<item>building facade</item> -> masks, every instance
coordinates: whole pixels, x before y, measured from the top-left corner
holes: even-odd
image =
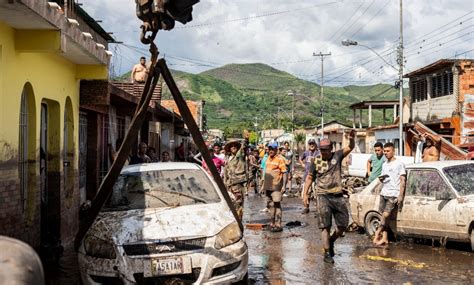
[[[474,125],[474,114],[471,108],[472,94],[474,94],[474,59],[440,59],[440,60],[405,75],[409,80],[411,104],[411,120],[412,124],[417,121],[421,122],[438,134],[443,136],[447,140],[455,145],[461,145],[473,140],[474,133],[471,130]],[[409,143],[413,135],[407,132],[407,152],[409,156],[413,150],[413,144]]]
[[[110,36],[102,29],[88,27],[86,23],[82,27],[70,18],[66,17],[64,11],[57,4],[44,1],[18,0],[16,1],[1,1],[0,6],[0,204],[0,234],[18,238],[37,248],[45,249],[54,246],[66,246],[71,244],[78,227],[79,217],[78,145],[79,137],[79,84],[82,79],[107,79],[109,58],[112,54],[106,50]],[[95,30],[96,39],[83,32],[83,28]]]

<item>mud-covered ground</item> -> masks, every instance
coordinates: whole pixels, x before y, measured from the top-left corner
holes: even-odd
[[[311,284],[385,283],[408,284],[410,283],[474,284],[474,255],[467,244],[448,244],[446,248],[440,247],[437,241],[433,247],[431,241],[416,241],[405,239],[392,243],[387,249],[374,247],[364,233],[350,232],[336,242],[335,264],[327,264],[322,261],[322,252],[320,232],[316,225],[315,210],[313,204],[309,214],[301,215],[302,206],[299,197],[283,199],[283,224],[293,221],[303,222],[303,226],[285,227],[282,233],[274,233],[263,230],[245,229],[245,236],[249,249],[249,274],[250,284]],[[76,254],[66,250],[59,266],[46,267],[48,284],[79,284],[79,279]],[[245,224],[269,223],[269,214],[259,211],[265,207],[265,199],[251,193],[249,197],[246,197],[244,219]]]
[[[421,283],[474,284],[474,254],[470,252],[470,246],[463,244],[448,244],[446,248],[441,248],[437,240],[432,247],[432,241],[404,239],[391,243],[388,248],[379,248],[372,246],[371,242],[364,233],[350,232],[336,242],[335,251],[335,264],[327,264],[322,261],[322,250],[320,232],[316,223],[314,204],[310,213],[306,215],[301,214],[302,206],[299,198],[283,198],[283,224],[293,221],[303,222],[307,226],[297,227],[285,227],[282,233],[274,233],[263,230],[256,230],[246,229],[245,236],[250,250],[249,265],[249,275],[251,283],[260,284],[309,284],[322,283],[326,284],[369,283]],[[269,215],[259,211],[265,207],[265,199],[251,194],[246,201],[244,223],[269,223]]]

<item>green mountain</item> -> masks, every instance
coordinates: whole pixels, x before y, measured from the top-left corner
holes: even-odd
[[[198,74],[194,74],[178,71],[172,71],[178,86],[186,99],[195,100],[205,100],[204,114],[207,116],[208,128],[215,128],[224,129],[229,133],[239,134],[244,128],[254,129],[254,123],[258,123],[258,128],[275,128],[279,125],[287,130],[291,129],[292,97],[288,95],[290,90],[296,93],[294,113],[296,128],[312,126],[320,123],[319,111],[320,107],[319,98],[320,86],[264,64],[257,63],[255,64],[230,64]],[[395,100],[399,97],[397,90],[386,84],[379,84],[375,85],[365,86],[324,87],[324,97],[325,123],[334,119],[352,126],[352,111],[348,108],[352,104],[360,101],[375,100]],[[382,111],[373,110],[373,122],[377,124],[382,122]],[[171,98],[169,91],[165,86],[163,98]],[[387,111],[387,119],[392,117],[391,111]]]

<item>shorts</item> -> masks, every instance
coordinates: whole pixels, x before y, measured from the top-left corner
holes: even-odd
[[[278,191],[271,191],[267,190],[266,193],[266,195],[267,199],[272,201],[273,202],[281,202],[282,200],[282,192]]]
[[[338,228],[342,228],[346,229],[348,225],[349,219],[349,215],[347,206],[346,201],[342,194],[321,194],[317,195],[316,199],[317,203],[318,219],[318,225],[320,229],[329,228],[332,226],[332,217],[334,216],[335,223]]]
[[[393,197],[383,196],[381,194],[380,198],[379,211],[381,213],[386,212],[391,214],[394,210],[398,208],[397,205],[397,201],[398,203],[397,197]]]

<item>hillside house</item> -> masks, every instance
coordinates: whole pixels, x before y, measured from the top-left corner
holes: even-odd
[[[405,75],[409,80],[410,95],[411,101],[411,122],[420,121],[434,131],[456,145],[462,145],[473,140],[474,132],[474,112],[473,108],[474,96],[474,59],[440,59],[440,60]],[[409,155],[413,152],[414,148],[411,142],[412,134],[407,132],[407,154]],[[413,125],[413,123],[409,123],[408,127]]]

